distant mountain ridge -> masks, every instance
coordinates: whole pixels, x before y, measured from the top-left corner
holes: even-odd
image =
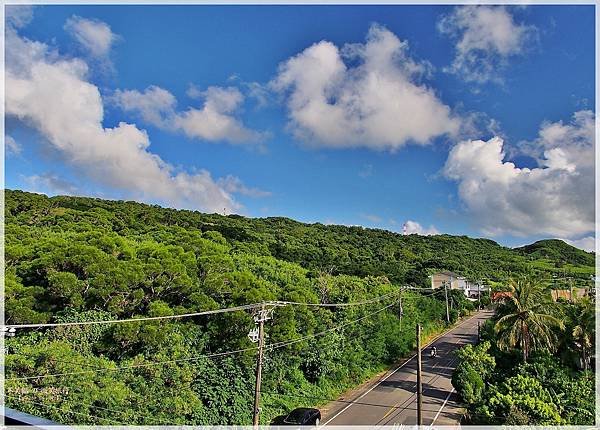
[[[386,230],[336,225],[308,224],[282,217],[252,218],[236,215],[205,214],[197,211],[179,210],[129,201],[115,201],[84,197],[48,196],[20,191],[7,190],[5,194],[6,222],[32,226],[51,226],[66,222],[86,222],[117,233],[145,232],[171,226],[183,227],[188,230],[218,231],[236,251],[256,255],[269,255],[281,260],[297,263],[309,270],[360,276],[386,276],[394,282],[427,285],[427,276],[437,270],[450,270],[472,279],[487,279],[501,282],[512,276],[527,273],[546,273],[545,278],[554,272],[587,279],[594,273],[594,255],[555,239],[539,241],[523,247],[513,249],[502,246],[490,239],[476,239],[465,236],[438,235],[432,236],[404,235]]]
[[[594,265],[595,261],[595,254],[577,248],[570,245],[559,239],[548,239],[537,241],[531,244],[516,248],[514,249],[524,255],[532,256],[536,258],[542,258],[566,262],[571,264]]]

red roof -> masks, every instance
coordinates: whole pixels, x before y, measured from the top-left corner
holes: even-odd
[[[513,296],[512,292],[508,291],[495,291],[497,292],[492,292],[491,296],[491,300],[493,301],[497,301],[503,298],[507,297],[511,297]]]

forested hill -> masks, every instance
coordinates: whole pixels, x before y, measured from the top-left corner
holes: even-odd
[[[529,245],[514,249],[523,254],[531,257],[535,259],[548,259],[561,264],[568,264],[590,266],[594,266],[595,262],[594,254],[583,251],[568,244],[561,240],[555,239],[541,240]]]
[[[6,225],[79,231],[90,230],[110,231],[125,236],[182,228],[186,231],[219,232],[235,252],[266,256],[297,263],[311,271],[335,274],[387,276],[392,282],[426,284],[428,274],[439,269],[451,270],[473,279],[486,279],[502,282],[509,276],[534,271],[545,277],[554,272],[586,279],[594,272],[594,255],[575,248],[559,240],[540,241],[524,247],[513,249],[504,247],[489,239],[475,239],[464,236],[438,235],[434,236],[402,235],[384,230],[345,226],[301,223],[287,218],[248,218],[237,215],[204,214],[199,212],[164,208],[132,202],[116,201],[77,197],[52,197],[24,192],[6,190]]]
[[[275,309],[265,329],[269,344],[277,346],[267,352],[262,383],[261,424],[268,424],[272,418],[301,406],[317,405],[337,396],[410,354],[414,346],[414,325],[420,323],[425,337],[438,333],[446,326],[446,309],[443,291],[416,292],[398,289],[398,283],[428,284],[427,273],[446,268],[471,277],[504,281],[506,276],[530,270],[544,271],[542,278],[564,269],[583,278],[593,272],[593,266],[567,263],[552,256],[528,254],[502,247],[490,240],[446,236],[404,236],[381,230],[299,223],[285,218],[253,219],[174,210],[135,203],[71,197],[52,197],[16,191],[5,191],[5,316],[8,324],[91,321],[179,315],[274,301],[289,301],[294,303]],[[15,336],[6,338],[5,372],[8,407],[67,424],[191,425],[248,424],[252,423],[255,351],[247,333],[256,325],[249,311],[233,311],[212,316],[36,330],[18,329]],[[453,322],[474,307],[459,291],[452,291],[450,317]],[[311,306],[323,303],[365,303],[358,306],[334,307]],[[49,402],[51,390],[64,390]],[[402,300],[402,311],[396,306],[399,295]]]

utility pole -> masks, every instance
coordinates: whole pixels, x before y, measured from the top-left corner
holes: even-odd
[[[402,297],[401,292],[400,290],[399,299],[399,312],[400,328],[400,332],[402,329],[402,318],[403,314],[402,301]]]
[[[573,284],[572,279],[573,278],[569,277],[570,295],[570,302],[572,303],[574,302],[573,291]]]
[[[447,283],[448,282],[444,281],[444,286],[446,305],[446,311],[447,323],[450,323],[449,309],[448,298],[447,287]]]
[[[259,312],[254,317],[254,321],[258,326],[249,332],[248,336],[253,343],[258,342],[256,369],[256,374],[255,393],[253,415],[253,425],[254,429],[258,429],[259,424],[260,404],[260,394],[264,343],[264,322],[270,318],[270,313],[272,309],[267,309],[264,303],[263,303]]]
[[[416,329],[417,356],[417,426],[422,426],[422,371],[421,348],[421,328],[420,324],[416,324]]]
[[[481,281],[479,281],[477,285],[478,285],[478,310],[481,310]]]

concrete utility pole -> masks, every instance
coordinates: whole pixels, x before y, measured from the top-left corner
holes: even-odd
[[[421,333],[421,328],[420,324],[416,324],[416,329],[417,356],[417,413],[417,425],[422,427],[422,371],[421,348],[421,339],[420,341]]]
[[[256,374],[255,393],[253,415],[253,425],[254,429],[258,429],[259,424],[260,404],[260,394],[263,358],[264,338],[264,322],[270,318],[269,315],[270,310],[266,308],[264,302],[258,314],[254,316],[255,323],[257,323],[258,327],[251,331],[248,335],[253,342],[258,341],[257,359],[256,366]]]
[[[446,304],[446,311],[447,323],[450,323],[449,308],[448,298],[447,287],[447,283],[445,280],[444,283],[445,296]]]
[[[402,301],[402,296],[400,291],[399,298],[399,316],[400,328],[400,332],[402,329],[402,318],[403,314]]]
[[[573,291],[573,282],[571,277],[567,278],[569,279],[570,295],[570,302],[572,303],[574,302]]]

